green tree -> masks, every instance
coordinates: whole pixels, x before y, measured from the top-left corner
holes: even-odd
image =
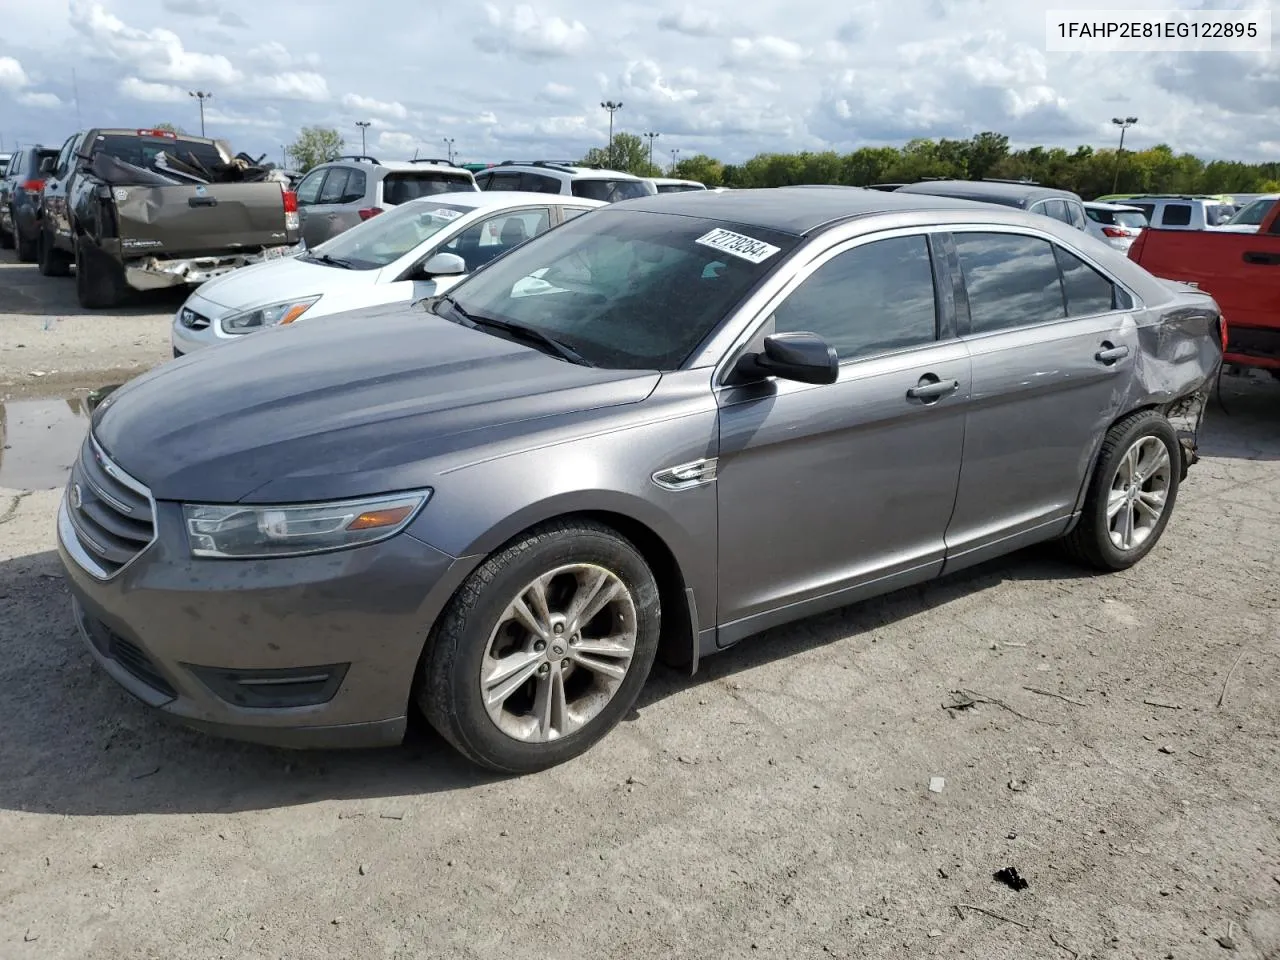
[[[318,126],[308,126],[301,129],[298,137],[288,148],[288,153],[293,160],[297,170],[304,173],[317,165],[334,159],[340,155],[345,142],[336,129]]]
[[[661,175],[661,170],[655,165],[649,163],[649,148],[641,136],[625,132],[616,132],[613,139],[612,158],[608,148],[591,148],[582,161],[587,164],[599,166],[646,177]]]
[[[694,180],[702,183],[708,187],[722,186],[725,182],[725,169],[723,164],[706,154],[697,154],[682,159],[675,165],[672,175],[678,178]]]
[[[186,131],[180,127],[168,122],[163,122],[155,125],[152,129],[164,131],[176,134],[177,135],[186,135]]]

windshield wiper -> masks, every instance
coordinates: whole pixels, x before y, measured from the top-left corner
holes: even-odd
[[[584,366],[593,366],[590,362],[566,343],[535,328],[511,321],[471,313],[461,306],[454,297],[447,295],[436,302],[446,303],[473,328],[486,327],[504,332],[529,344],[569,362]]]
[[[346,259],[333,257],[328,254],[310,254],[307,258],[317,262],[323,263],[345,269],[354,269],[354,265],[352,261]]]

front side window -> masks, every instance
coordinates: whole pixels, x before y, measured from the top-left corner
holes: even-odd
[[[308,251],[307,256],[322,263],[328,261],[331,265],[363,270],[382,268],[398,260],[469,212],[470,208],[428,201],[402,205],[359,224]]]
[[[1205,211],[1206,221],[1209,226],[1216,226],[1229,222],[1236,212],[1234,206],[1223,204],[1215,204],[1205,206]]]
[[[328,169],[313,171],[305,176],[296,189],[297,201],[299,205],[313,205],[317,202],[324,179]]]
[[[463,257],[470,272],[527,240],[544,232],[549,228],[550,218],[549,210],[541,208],[505,213],[490,217],[475,224],[460,233],[440,249]]]
[[[810,331],[823,337],[843,361],[935,341],[937,327],[934,283],[928,243],[923,235],[878,240],[838,254],[811,274],[775,311],[771,333]]]
[[[525,326],[567,344],[592,365],[613,369],[676,370],[759,282],[776,267],[800,240],[796,237],[759,228],[688,217],[601,208],[590,217],[578,217],[505,255],[449,291],[461,313],[445,300],[437,308],[445,317],[467,323],[466,315],[491,318]]]
[[[1190,204],[1170,203],[1164,206],[1161,223],[1164,226],[1180,226],[1191,225],[1191,208]]]
[[[607,202],[614,202],[650,195],[644,183],[638,180],[606,179],[593,179],[579,178],[572,182],[572,194],[579,197]]]
[[[954,234],[969,304],[971,332],[975,334],[1004,330],[1065,318],[1065,311],[1062,286],[1052,244],[1045,240],[1017,234],[976,232]]]

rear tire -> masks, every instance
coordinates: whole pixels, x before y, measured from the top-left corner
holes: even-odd
[[[39,234],[38,241],[38,268],[41,275],[48,277],[61,277],[70,275],[70,262],[65,253],[54,248],[52,238],[42,229]]]
[[[16,219],[11,221],[15,224],[12,232],[0,228],[0,249],[10,250],[14,248],[15,244],[15,233],[17,229]]]
[[[38,243],[36,238],[25,236],[20,226],[15,222],[14,232],[18,262],[33,263],[37,261],[38,255]]]
[[[1106,435],[1089,487],[1081,516],[1075,528],[1064,538],[1063,545],[1070,558],[1098,570],[1112,572],[1130,568],[1152,550],[1162,535],[1175,506],[1182,470],[1182,450],[1175,430],[1164,416],[1153,409],[1133,413],[1114,424]]]
[[[87,309],[107,309],[119,305],[125,298],[127,294],[123,273],[115,262],[97,250],[78,243],[76,249],[76,278],[77,298],[80,305]]]
[[[529,773],[557,765],[585,752],[612,729],[631,710],[656,658],[661,624],[659,590],[651,571],[636,547],[609,528],[590,521],[553,522],[530,531],[489,557],[458,589],[433,629],[415,698],[430,724],[469,760],[488,769],[509,774]],[[518,608],[531,615],[539,627],[513,611]]]

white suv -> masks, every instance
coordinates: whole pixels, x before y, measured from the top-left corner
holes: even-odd
[[[571,162],[541,161],[505,161],[475,174],[475,182],[481,191],[520,191],[567,195],[610,203],[655,194],[658,190],[651,182],[627,173],[588,166]]]
[[[1214,197],[1189,195],[1136,195],[1119,201],[1125,205],[1140,208],[1146,216],[1150,226],[1163,229],[1184,230],[1201,230],[1223,224],[1235,214],[1235,207]]]

